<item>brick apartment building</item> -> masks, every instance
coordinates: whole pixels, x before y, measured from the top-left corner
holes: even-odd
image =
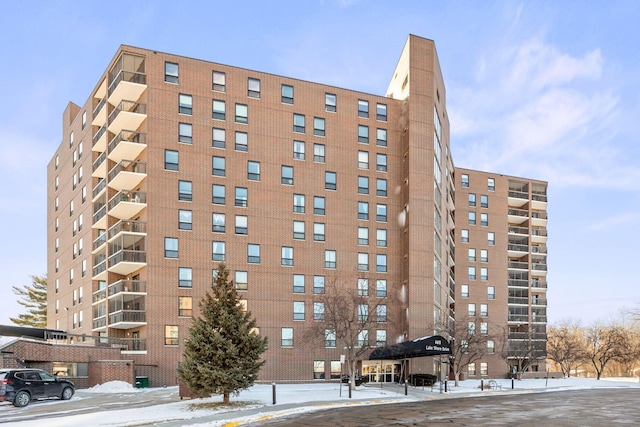
[[[450,152],[446,92],[433,41],[410,35],[384,97],[130,46],[121,46],[83,105],[69,104],[63,115],[63,139],[48,167],[48,327],[96,337],[97,342],[116,342],[123,358],[134,360],[137,375],[147,375],[151,385],[173,385],[192,316],[198,316],[198,301],[210,287],[217,264],[224,260],[247,306],[270,342],[260,380],[332,378],[339,374],[341,350],[329,336],[326,342],[306,343],[301,332],[322,313],[317,299],[327,286],[347,286],[368,294],[372,302],[387,295],[386,311],[376,313],[390,320],[364,335],[372,347],[435,334],[445,334],[461,310],[457,301],[490,305],[487,317],[504,328],[517,318],[513,333],[521,333],[523,324],[543,330],[542,307],[522,298],[544,297],[543,289],[510,281],[525,280],[521,271],[511,270],[511,262],[528,263],[528,279],[541,277],[533,267],[542,254],[533,252],[533,242],[546,243],[546,224],[535,224],[531,215],[523,223],[512,220],[511,210],[546,215],[546,203],[526,197],[546,194],[546,184],[517,178],[520,195],[511,197],[511,179],[495,175],[495,192],[480,188],[481,172],[455,170]],[[496,245],[476,245],[477,254],[487,248],[489,275],[496,296],[492,300],[460,272],[467,266],[467,247],[488,230],[495,233]],[[489,197],[490,207],[477,213],[489,215],[490,227],[468,228],[470,242],[462,241],[459,225],[471,190]],[[362,362],[363,373],[397,373],[398,362]],[[438,360],[415,360],[413,370],[437,372]],[[489,376],[506,374],[507,364],[487,358]],[[467,286],[468,296],[461,296],[461,286]],[[512,242],[528,250],[512,250]],[[469,188],[459,181],[467,174]]]

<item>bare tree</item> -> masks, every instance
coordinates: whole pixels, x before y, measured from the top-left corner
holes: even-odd
[[[516,374],[520,379],[521,374],[529,369],[536,360],[543,360],[545,355],[545,342],[540,340],[535,340],[530,335],[522,339],[513,339],[505,340],[506,345],[502,346],[502,357],[508,362],[515,362]]]
[[[578,321],[568,320],[563,320],[558,326],[550,326],[547,332],[547,357],[559,365],[564,376],[570,377],[572,371],[582,364],[587,360],[584,336],[584,330]]]
[[[323,312],[322,316],[316,317],[313,325],[305,331],[308,338],[315,339],[321,339],[327,341],[335,340],[337,347],[344,347],[351,390],[355,389],[355,377],[357,362],[362,356],[370,351],[369,331],[382,326],[386,327],[390,321],[387,311],[387,297],[369,297],[368,281],[367,288],[356,288],[350,284],[339,283],[335,278],[325,288],[325,294],[319,295],[314,304],[318,304],[314,313]]]
[[[459,381],[460,375],[468,365],[482,359],[488,352],[488,342],[493,341],[495,346],[496,341],[502,338],[495,334],[490,335],[484,331],[478,331],[474,317],[465,317],[456,320],[452,330],[450,332],[452,336],[450,340],[451,350],[451,364],[455,379],[455,386],[459,386]]]
[[[620,326],[616,325],[604,325],[596,322],[585,331],[586,349],[586,353],[588,360],[590,360],[596,372],[597,379],[600,379],[608,363],[614,361],[623,361],[627,355],[627,340],[624,329]]]

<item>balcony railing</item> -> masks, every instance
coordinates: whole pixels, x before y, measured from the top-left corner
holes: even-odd
[[[526,297],[508,297],[508,303],[511,304],[521,304],[525,305],[528,304],[528,298]]]
[[[532,263],[532,270],[543,271],[547,271],[547,264],[541,263]]]
[[[532,236],[547,236],[547,230],[543,228],[532,228],[531,233]]]
[[[548,219],[548,216],[546,212],[534,211],[531,214],[531,218],[538,219]]]
[[[521,340],[531,339],[532,340],[546,340],[547,336],[546,333],[526,332],[509,332],[508,335],[508,339]]]
[[[527,252],[528,252],[529,248],[528,245],[524,244],[525,245],[521,244],[509,243],[508,246],[508,250],[512,251]],[[513,267],[516,268],[518,267]]]
[[[135,323],[142,323],[146,322],[146,311],[142,310],[122,310],[109,314],[109,324],[113,324],[122,322]]]
[[[107,101],[106,97],[100,100],[94,109],[92,115],[92,117],[96,117],[100,112],[104,106],[105,106]]]
[[[121,232],[136,233],[146,233],[146,221],[132,220],[120,220],[109,229],[108,234],[110,240],[112,238]]]
[[[109,122],[113,122],[118,116],[121,112],[141,114],[146,114],[146,104],[141,103],[133,101],[122,100],[114,110],[110,113],[109,118]]]
[[[141,144],[146,145],[146,134],[129,130],[121,130],[109,143],[109,152],[114,151],[117,145],[122,142],[137,143]]]
[[[529,214],[527,210],[517,209],[508,209],[508,215],[514,216],[527,217],[528,217]]]
[[[104,126],[101,126],[94,136],[92,142],[93,140],[93,145],[95,145],[105,133],[107,130],[107,129],[106,125],[102,125]]]
[[[529,234],[528,229],[529,228],[523,227],[511,226],[508,228],[508,232],[511,233],[527,235]]]
[[[93,222],[94,224],[100,220],[100,219],[106,215],[106,205],[103,204],[94,214],[93,217]]]
[[[521,322],[525,323],[529,321],[528,315],[524,314],[509,314],[508,317],[508,321],[511,322]]]
[[[532,318],[532,322],[539,323],[546,323],[547,321],[547,316],[545,315],[533,315]]]
[[[112,284],[108,288],[108,295],[111,296],[121,292],[125,292],[146,293],[146,281],[134,280],[121,280]]]
[[[531,247],[531,252],[534,253],[547,254],[547,248],[544,246],[535,245]]]
[[[542,193],[533,193],[532,196],[532,200],[535,201],[547,202],[547,195]]]
[[[546,289],[547,287],[547,283],[546,281],[536,280],[532,280],[531,285],[531,287],[536,288]]]
[[[107,239],[107,237],[106,233],[104,233],[100,235],[93,241],[93,250],[95,250],[99,248],[101,246],[106,243]]]
[[[527,279],[508,279],[508,286],[529,288],[528,287],[529,285]]]
[[[509,261],[508,264],[508,268],[515,269],[528,269],[528,263],[526,262],[513,261]]]
[[[93,329],[97,329],[99,328],[106,327],[106,316],[100,316],[102,317],[95,318],[93,321]]]
[[[146,263],[146,251],[132,250],[123,249],[109,256],[109,260],[108,264],[110,268],[117,264],[122,262],[139,263]]]
[[[527,192],[509,190],[508,197],[524,199],[528,199],[529,196]]]
[[[130,71],[120,70],[120,72],[115,76],[110,84],[108,89],[108,93],[111,94],[115,89],[118,85],[122,81],[140,84],[146,84],[146,75],[142,73],[134,72]]]
[[[106,187],[106,180],[102,179],[101,179],[92,190],[92,195],[94,199],[101,191],[103,191]]]
[[[107,295],[107,290],[105,289],[101,289],[93,293],[93,300],[91,300],[95,303],[103,300],[106,299]]]
[[[94,266],[93,271],[93,276],[96,276],[106,271],[107,265],[107,264],[106,260],[101,261],[101,262]]]
[[[106,152],[102,152],[94,162],[93,161],[92,171],[95,172],[106,159]]]
[[[146,174],[146,168],[147,164],[144,162],[124,160],[120,162],[110,170],[108,176],[110,181],[114,179],[120,172],[128,172]]]
[[[538,298],[532,297],[531,303],[532,305],[543,306],[547,306],[547,299],[545,298]]]

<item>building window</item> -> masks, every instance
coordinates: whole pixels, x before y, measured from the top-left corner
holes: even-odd
[[[212,216],[212,231],[215,232],[223,233],[225,232],[226,224],[226,217],[224,213],[213,213]]]
[[[325,332],[325,347],[330,348],[335,348],[336,346],[336,334],[334,330],[326,329]]]
[[[467,174],[462,174],[461,177],[461,186],[467,188],[469,187],[469,175]]]
[[[377,103],[376,110],[376,116],[377,120],[382,121],[387,121],[387,105],[385,104]]]
[[[471,376],[475,376],[476,374],[476,366],[475,362],[471,362],[473,363],[469,363],[468,368],[468,375]]]
[[[225,92],[226,90],[226,75],[224,72],[214,71],[212,73],[213,89],[214,91]]]
[[[379,171],[386,172],[387,170],[387,156],[384,154],[377,153],[379,154],[376,154],[376,170]]]
[[[293,247],[288,247],[284,246],[282,247],[281,248],[281,265],[288,266],[293,266],[294,261],[293,254]]]
[[[260,98],[260,80],[258,79],[252,78],[248,78],[248,97],[256,98]]]
[[[165,82],[174,83],[178,84],[179,68],[178,64],[169,62],[165,62],[165,76],[164,80]]]
[[[245,104],[240,104],[236,103],[235,108],[235,121],[236,123],[247,124],[248,122],[248,106]]]
[[[337,265],[337,255],[335,250],[325,250],[325,268],[328,268],[335,269]]]
[[[368,202],[358,202],[358,219],[367,220],[369,219],[369,207]]]
[[[368,296],[369,294],[368,279],[364,278],[359,278],[357,284],[358,288],[357,289],[358,293],[357,291],[358,296]]]
[[[369,194],[369,181],[368,177],[362,176],[358,176],[358,193],[361,194]]]
[[[314,241],[325,241],[325,224],[323,223],[314,223]]]
[[[192,297],[179,297],[179,305],[178,316],[181,317],[192,317],[193,315],[192,304]]]
[[[314,196],[314,214],[319,215],[325,215],[325,199],[324,197]]]
[[[281,102],[287,104],[293,104],[294,102],[294,90],[293,86],[283,84],[281,87]]]
[[[300,274],[294,274],[293,277],[293,293],[304,293],[305,291],[305,276]]]
[[[192,269],[190,268],[184,267],[180,267],[179,270],[179,287],[186,288],[192,288]]]
[[[293,320],[304,320],[305,318],[305,306],[304,302],[300,301],[294,301],[293,304]]]
[[[489,178],[487,179],[488,191],[495,191],[495,179],[493,178]]]
[[[476,268],[474,267],[468,267],[468,279],[471,280],[475,280],[476,278]]]
[[[486,249],[481,249],[480,252],[480,261],[484,263],[488,262],[488,250]]]
[[[387,195],[387,181],[388,180],[380,178],[376,179],[376,194],[377,196],[386,197]]]
[[[387,283],[386,279],[379,279],[377,280],[376,281],[376,297],[382,298],[387,296]]]
[[[220,176],[224,177],[226,174],[226,159],[223,157],[213,156],[212,159],[212,175],[216,176]]]
[[[488,304],[484,303],[480,304],[480,316],[488,316]]]
[[[476,249],[474,248],[468,248],[468,261],[473,262],[477,261],[476,260]]]
[[[237,234],[241,234],[246,235],[248,232],[248,217],[246,216],[240,215],[236,215],[235,218],[235,233]]]
[[[469,230],[467,229],[462,229],[461,232],[461,241],[464,243],[468,243],[469,241]]]
[[[487,340],[487,353],[490,354],[494,354],[495,352],[495,341],[491,340]]]
[[[236,290],[247,290],[248,288],[248,272],[246,271],[236,271],[235,274],[235,279],[234,281]]]
[[[293,185],[294,181],[294,170],[292,166],[283,166],[285,165],[281,166],[281,183],[287,185]]]
[[[179,210],[179,229],[186,230],[192,230],[192,211],[190,210]]]
[[[488,226],[488,214],[486,213],[481,213],[480,216],[480,222],[481,226]]]
[[[225,120],[226,118],[226,105],[225,101],[221,100],[213,100],[212,103],[212,118],[218,120]]]
[[[294,159],[303,160],[305,159],[305,142],[301,141],[293,141],[293,157]]]
[[[465,284],[463,285],[461,285],[461,297],[464,298],[468,298],[469,296],[469,285]]]
[[[382,347],[386,346],[387,342],[387,337],[386,330],[376,330],[376,346],[378,347]]]
[[[376,232],[376,245],[379,247],[387,247],[387,230],[385,229],[377,229]]]
[[[318,162],[323,163],[325,162],[325,145],[321,144],[314,144],[314,162]]]
[[[226,133],[225,129],[216,128],[212,128],[212,146],[215,148],[225,148],[226,144]]]
[[[217,241],[213,241],[212,244],[212,260],[215,261],[224,261],[225,259],[225,242]]]
[[[379,272],[387,272],[387,255],[385,254],[377,254],[376,257],[376,271]]]
[[[165,237],[164,242],[164,253],[166,258],[178,258],[178,240],[177,238],[173,238]]]
[[[325,379],[325,362],[321,360],[314,360],[314,368],[313,379]]]
[[[235,134],[235,150],[238,151],[247,152],[248,150],[248,135],[246,132],[242,132],[236,131]]]
[[[250,263],[260,263],[260,245],[258,244],[248,244],[247,247],[247,262]]]
[[[358,253],[358,262],[357,267],[358,271],[368,271],[369,267],[368,253],[364,253],[360,252],[362,253]]]
[[[327,171],[326,173],[325,171],[325,189],[332,190],[336,190],[337,186],[337,176],[336,172],[331,172]]]
[[[488,279],[488,268],[484,267],[483,267],[481,268],[480,269],[480,280],[487,281]]]
[[[486,322],[481,322],[480,325],[480,333],[483,335],[487,335],[488,333],[488,323]]]
[[[248,205],[248,192],[247,188],[241,187],[236,187],[235,190],[235,206],[240,207],[247,207]]]
[[[382,222],[386,222],[387,220],[387,205],[385,204],[377,204],[376,207],[376,220]]]
[[[179,344],[178,335],[178,326],[176,325],[165,325],[164,344],[167,346],[176,346]]]
[[[305,239],[305,223],[302,221],[294,221],[293,224],[293,237],[294,239],[303,240]]]
[[[323,321],[325,318],[325,307],[324,303],[320,302],[314,302],[313,305],[314,313],[314,317],[312,318],[316,321]]]
[[[368,126],[360,125],[358,125],[358,142],[368,144],[369,142],[369,130]]]
[[[164,166],[165,170],[169,170],[178,171],[179,169],[179,164],[178,160],[179,156],[178,157],[178,152],[173,150],[165,150],[165,164]]]
[[[325,136],[325,119],[323,118],[314,117],[314,135],[319,136]]]
[[[300,114],[295,114],[294,112],[293,119],[293,131],[296,132],[301,133],[305,133],[305,116]]]
[[[293,347],[293,337],[294,332],[293,328],[287,328],[281,328],[281,347]]]
[[[192,113],[192,105],[193,101],[191,95],[183,94],[179,94],[179,112],[180,114],[191,115]]]
[[[471,225],[475,225],[476,223],[476,213],[474,212],[468,212],[468,224]]]
[[[325,110],[329,112],[336,112],[337,110],[337,98],[335,94],[326,93],[325,96]]]
[[[358,227],[358,245],[368,245],[369,243],[369,229],[366,227]]]
[[[468,206],[473,207],[477,206],[476,205],[476,195],[473,193],[469,193],[468,196]]]
[[[183,123],[179,123],[179,142],[191,144],[192,142],[192,126],[191,124]]]
[[[387,307],[385,304],[381,304],[376,307],[376,320],[378,323],[382,323],[387,322]]]
[[[486,195],[481,195],[481,207],[484,208],[488,208],[488,196]]]
[[[387,147],[387,130],[378,128],[376,134],[376,142],[377,146]]]
[[[475,303],[469,303],[468,306],[468,316],[475,316],[476,314],[476,307]]]
[[[368,346],[368,331],[366,330],[360,330],[362,331],[358,331],[357,340],[357,346],[361,347],[365,347]]]
[[[314,276],[314,282],[313,293],[316,294],[324,294],[325,292],[325,276]]]
[[[369,116],[369,105],[368,101],[364,100],[358,100],[358,116],[364,118],[368,118]]]
[[[364,323],[368,320],[369,314],[369,309],[368,305],[364,304],[358,304],[357,311],[357,321],[360,323]]]
[[[488,286],[487,291],[487,297],[490,301],[491,300],[495,299],[495,287],[493,286]]]
[[[305,211],[305,196],[301,194],[294,194],[293,197],[293,212],[300,213],[304,213]]]
[[[226,186],[222,185],[213,184],[212,189],[212,203],[224,205],[225,203],[225,187]]]
[[[475,335],[476,329],[476,325],[474,321],[469,321],[468,324],[467,329],[468,327],[468,334],[471,335]]]
[[[248,180],[259,181],[260,179],[260,163],[258,162],[252,161],[248,161],[247,166],[247,178]]]
[[[358,151],[358,168],[363,169],[368,169],[369,167],[369,153],[366,151]]]
[[[495,233],[493,232],[489,232],[487,233],[488,239],[487,237],[488,245],[491,246],[495,245]]]

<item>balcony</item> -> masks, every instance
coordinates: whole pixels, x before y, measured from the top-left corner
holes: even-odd
[[[92,191],[92,201],[97,201],[98,197],[102,195],[106,188],[107,187],[106,182],[104,179],[100,179]]]
[[[528,203],[529,199],[529,194],[525,191],[509,190],[508,197],[508,207],[520,207],[524,206]]]
[[[94,203],[94,208],[95,212],[93,216],[93,223],[92,228],[105,229],[107,224],[106,209],[106,204],[100,204]]]
[[[109,327],[115,329],[129,329],[141,326],[146,324],[146,312],[143,310],[120,310],[109,314]]]
[[[508,322],[524,323],[528,323],[529,319],[527,314],[509,314],[508,317]]]
[[[509,242],[508,245],[508,256],[516,258],[519,258],[527,254],[529,250],[529,246],[526,244],[522,244]]]
[[[105,162],[106,158],[106,152],[102,151],[93,163],[92,168],[92,177],[105,179],[107,170],[107,163]]]
[[[140,154],[146,149],[146,134],[144,133],[127,130],[121,130],[109,143],[109,159],[115,162],[119,162],[125,159],[137,159]]]
[[[535,272],[542,272],[546,273],[547,271],[547,264],[545,263],[539,263],[541,262],[535,263],[536,262],[532,263],[532,271]]]
[[[511,332],[511,330],[508,334],[508,340],[541,340],[546,341],[547,337],[546,333],[538,332]]]
[[[97,303],[106,300],[107,296],[107,291],[106,289],[102,289],[93,293],[93,296],[92,303]]]
[[[508,264],[508,268],[511,269],[528,270],[528,264],[527,262],[513,261],[509,261]]]
[[[529,283],[527,279],[508,279],[508,286],[511,287],[518,287],[527,288],[529,287]]]
[[[93,111],[93,119],[91,124],[94,126],[102,126],[106,123],[107,115],[107,108],[105,108],[107,101],[106,97],[101,98]]]
[[[533,211],[531,214],[531,222],[532,226],[545,227],[547,226],[547,219],[548,221],[547,213],[544,211]]]
[[[540,298],[536,296],[532,296],[531,300],[531,304],[535,306],[547,306],[547,299],[545,298]]]
[[[109,115],[109,121],[108,130],[112,133],[116,134],[125,129],[138,129],[142,123],[146,118],[146,104],[142,104],[134,101],[122,100],[117,106]]]
[[[93,269],[93,273],[92,280],[106,280],[107,276],[107,261],[103,256],[98,258],[100,258],[100,260],[95,260],[95,265]]]
[[[537,227],[533,227],[531,230],[531,239],[532,243],[543,243],[543,244],[547,242],[547,232],[546,228]]]
[[[92,250],[93,253],[97,252],[107,241],[107,237],[106,233],[102,233],[93,241]]]
[[[128,275],[146,266],[146,251],[129,249],[122,249],[109,256],[108,263],[108,271],[123,275]]]
[[[531,280],[531,287],[536,289],[537,290],[546,290],[547,288],[547,283],[545,280],[541,280],[537,278],[535,278]]]
[[[138,191],[123,191],[125,190],[119,192],[109,200],[108,206],[110,215],[119,219],[129,219],[139,214],[146,206],[146,193]]]
[[[546,246],[538,245],[532,245],[531,249],[531,253],[536,254],[547,254],[547,248]]]
[[[107,127],[103,124],[94,135],[92,139],[93,144],[92,147],[92,151],[101,152],[105,152],[107,145]]]
[[[146,294],[146,281],[134,280],[120,280],[108,286],[108,297],[110,298],[120,293],[139,293]]]
[[[106,319],[107,321],[106,315],[103,315],[103,316],[95,318],[93,321],[93,329],[94,331],[99,330],[105,330],[106,328]]]
[[[125,220],[121,220],[109,228],[108,235],[109,240],[111,240],[122,233],[135,234],[142,235],[146,235],[146,221]]]
[[[508,220],[509,224],[521,224],[525,222],[529,219],[529,213],[527,210],[510,208],[509,210],[508,208]]]
[[[135,100],[139,99],[146,89],[146,75],[144,72],[121,69],[111,79],[108,90],[108,100],[112,105],[116,105],[124,99],[131,99]],[[144,69],[144,59],[142,59],[142,69]],[[140,69],[136,65],[135,69]],[[126,55],[130,57],[132,55]]]
[[[543,192],[532,191],[531,201],[531,205],[533,209],[535,209],[546,210],[547,206],[547,194]]]
[[[527,227],[509,226],[508,231],[509,235],[517,235],[528,236],[529,234],[529,230]]]
[[[524,305],[528,305],[528,298],[526,297],[514,297],[510,296],[509,298],[508,296],[508,304],[515,304]]]
[[[128,188],[135,188],[146,178],[146,163],[126,160],[123,160],[112,168],[108,175],[109,187],[119,191]]]

